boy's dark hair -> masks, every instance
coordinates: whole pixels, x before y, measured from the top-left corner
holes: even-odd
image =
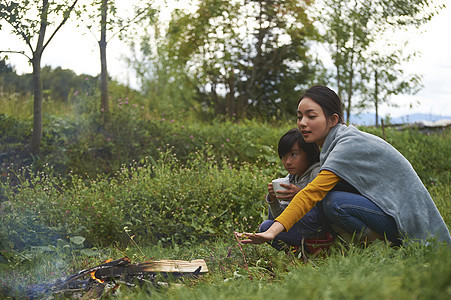
[[[279,158],[282,158],[285,154],[289,152],[295,143],[298,143],[299,148],[306,153],[309,163],[309,165],[319,161],[319,155],[320,153],[318,145],[315,143],[306,143],[303,138],[301,133],[298,128],[293,128],[284,134],[280,139],[278,145],[278,152]]]

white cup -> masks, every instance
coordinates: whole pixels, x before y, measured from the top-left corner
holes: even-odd
[[[286,178],[282,178],[274,179],[272,182],[274,191],[276,194],[276,196],[280,196],[284,194],[278,194],[278,191],[285,190],[287,190],[288,189],[280,185],[281,183],[284,184],[290,185],[290,183],[289,178],[285,177]]]

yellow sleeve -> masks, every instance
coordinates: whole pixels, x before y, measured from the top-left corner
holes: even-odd
[[[313,181],[295,195],[287,207],[275,220],[283,225],[287,231],[308,212],[315,206],[317,202],[321,201],[325,196],[325,195],[342,179],[332,172],[327,170],[322,170]]]

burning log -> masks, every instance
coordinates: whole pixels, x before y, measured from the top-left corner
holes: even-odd
[[[125,264],[118,265],[113,268],[103,268],[97,269],[94,273],[95,278],[102,280],[110,278],[117,278],[123,276],[132,276],[158,272],[163,273],[171,273],[171,275],[175,277],[179,276],[183,276],[183,274],[190,274],[194,276],[199,276],[201,272],[204,273],[208,271],[207,267],[204,260],[183,261],[179,260],[163,260],[159,261],[151,261],[140,263],[123,265]]]
[[[28,288],[27,294],[30,299],[36,299],[53,294],[67,295],[69,294],[82,296],[87,293],[94,294],[90,296],[100,297],[108,285],[114,289],[120,284],[124,284],[128,286],[135,286],[146,282],[158,285],[162,283],[156,281],[157,276],[182,280],[185,278],[197,278],[208,271],[208,267],[203,259],[199,259],[190,261],[174,260],[149,261],[138,263],[132,263],[129,258],[125,257],[120,259],[106,262],[97,266],[88,269],[82,270],[75,274],[52,283],[40,284],[33,285]],[[90,276],[87,280],[82,278]]]

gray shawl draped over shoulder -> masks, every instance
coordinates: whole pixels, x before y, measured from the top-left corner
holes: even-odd
[[[331,129],[323,145],[320,156],[321,170],[328,170],[334,173],[353,186],[364,196],[380,207],[383,211],[394,218],[403,239],[425,242],[430,238],[434,238],[438,241],[451,243],[449,231],[444,221],[427,190],[407,159],[392,146],[380,138],[371,134],[363,132],[352,126],[339,124]]]

